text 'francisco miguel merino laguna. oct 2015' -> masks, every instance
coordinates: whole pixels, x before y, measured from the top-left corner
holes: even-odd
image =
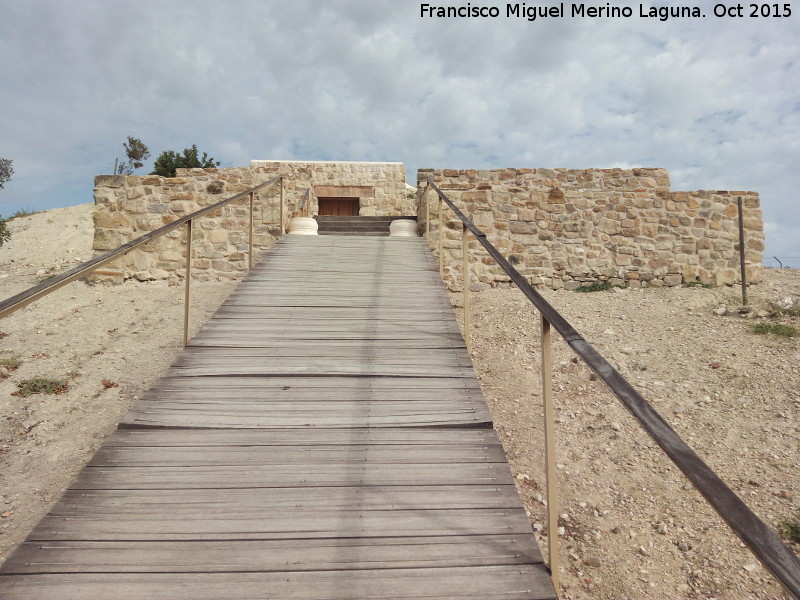
[[[439,6],[422,2],[420,6],[420,18],[515,18],[535,21],[540,19],[577,18],[654,18],[664,22],[670,19],[715,17],[719,18],[788,18],[792,16],[791,3],[719,3],[702,8],[697,6],[653,6],[641,4],[637,7],[629,6],[616,6],[609,3],[602,5],[593,5],[581,3],[561,3],[549,5],[529,5],[522,3],[499,5],[474,5],[470,3],[458,6]]]

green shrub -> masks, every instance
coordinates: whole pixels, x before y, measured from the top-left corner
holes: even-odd
[[[701,287],[705,289],[710,289],[714,288],[714,285],[710,283],[702,283],[698,281],[692,281],[690,282],[685,282],[681,287],[688,288],[697,287]]]
[[[196,144],[189,148],[185,148],[182,154],[172,151],[165,151],[155,159],[154,170],[151,174],[166,177],[175,177],[177,168],[215,168],[219,166],[220,162],[216,161],[205,153],[200,157]]]
[[[800,508],[798,508],[793,519],[786,521],[782,524],[782,533],[791,542],[800,544]]]
[[[21,209],[14,212],[7,220],[10,221],[19,218],[30,216],[38,213],[39,212],[29,208],[25,209]]]
[[[0,358],[0,367],[5,367],[11,369],[15,369],[22,365],[22,362],[19,356],[15,355],[10,357]]]
[[[67,382],[64,380],[36,377],[35,378],[21,381],[18,385],[19,390],[13,394],[22,397],[27,397],[34,394],[59,394],[64,393],[67,389]]]
[[[795,337],[798,333],[797,329],[791,326],[777,323],[762,323],[755,324],[752,331],[757,334],[772,334],[783,337]]]
[[[796,304],[788,308],[784,308],[774,302],[770,302],[769,305],[771,309],[776,315],[781,316],[800,316],[800,304]]]
[[[0,215],[0,247],[7,241],[9,240],[11,236],[10,232],[7,227],[7,219],[3,219]]]
[[[576,292],[584,293],[591,292],[596,292],[603,291],[611,289],[615,287],[623,289],[626,287],[622,285],[615,285],[608,281],[603,282],[597,281],[589,285],[582,285],[575,289]]]

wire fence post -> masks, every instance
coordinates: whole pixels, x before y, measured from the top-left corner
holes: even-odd
[[[739,246],[740,260],[741,278],[742,300],[743,307],[747,305],[746,275],[745,258],[744,228],[743,225],[743,206],[742,197],[738,195],[738,215],[739,237]]]
[[[466,224],[462,223],[462,243],[463,265],[464,307],[464,334],[467,351],[471,352],[470,310],[470,275],[469,266],[468,243],[468,232]]]
[[[559,541],[557,479],[554,429],[555,425],[552,389],[552,365],[551,324],[542,314],[541,319],[542,376],[542,391],[544,410],[545,443],[546,489],[548,512],[548,558],[552,581],[557,594],[560,587],[559,560]]]
[[[440,279],[444,280],[443,279],[443,232],[444,228],[442,207],[443,203],[441,197],[439,197],[439,213],[438,223],[439,227],[438,236],[438,253],[439,271]]]
[[[184,328],[183,335],[183,343],[184,347],[188,345],[189,335],[190,308],[191,294],[192,264],[192,248],[193,226],[193,219],[188,219],[187,224],[186,261],[185,284]]]
[[[285,232],[285,195],[284,178],[285,177],[281,176],[280,187],[280,236],[283,236]]]
[[[430,197],[427,185],[423,192],[423,196],[425,200],[426,210],[426,223],[425,236],[428,243],[430,246]]]
[[[249,238],[248,245],[249,249],[248,262],[248,271],[251,271],[253,267],[253,257],[254,251],[253,242],[254,220],[254,192],[250,192],[249,197]]]

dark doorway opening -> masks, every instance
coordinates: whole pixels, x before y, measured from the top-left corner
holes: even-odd
[[[318,197],[318,203],[319,207],[318,211],[318,215],[323,216],[359,216],[359,198],[337,197]]]

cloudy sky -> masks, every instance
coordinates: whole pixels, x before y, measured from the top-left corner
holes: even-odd
[[[766,259],[774,255],[800,268],[800,5],[789,18],[750,17],[745,3],[742,17],[714,17],[714,3],[699,2],[705,18],[642,18],[639,3],[597,2],[594,6],[633,7],[633,17],[571,18],[569,2],[563,15],[534,20],[506,16],[506,3],[472,1],[471,7],[498,7],[498,18],[422,18],[420,2],[405,0],[232,0],[228,1],[0,0],[0,156],[14,160],[14,177],[0,193],[0,214],[92,202],[93,175],[111,173],[128,134],[143,140],[154,154],[195,144],[226,166],[244,166],[252,159],[404,161],[411,184],[418,168],[567,167],[664,167],[670,170],[673,190],[718,189],[760,191],[767,229]],[[555,2],[527,2],[527,7],[560,6]],[[153,169],[151,159],[140,174]]]

